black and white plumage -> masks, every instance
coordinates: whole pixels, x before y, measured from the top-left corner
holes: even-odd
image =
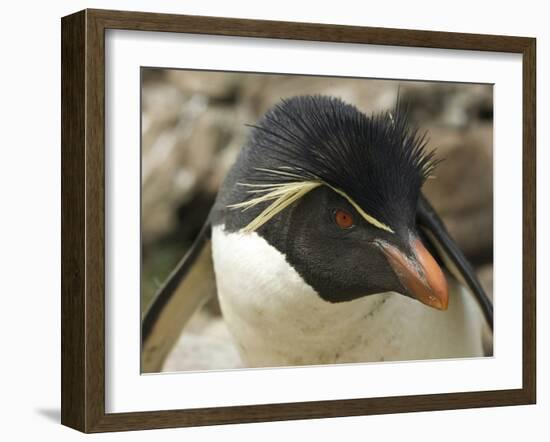
[[[157,360],[158,347],[168,348],[175,337],[167,337],[164,329],[179,330],[166,324],[178,305],[198,305],[199,299],[185,291],[185,279],[193,277],[190,263],[199,255],[209,255],[210,236],[216,282],[223,315],[248,366],[264,366],[477,356],[485,354],[483,336],[486,325],[492,326],[492,307],[471,268],[420,190],[436,165],[433,152],[426,150],[426,137],[410,126],[406,112],[398,104],[394,110],[369,117],[339,99],[318,96],[287,99],[268,112],[252,129],[251,134],[219,192],[218,197],[196,246],[176,269],[143,320],[144,360]],[[443,276],[442,265],[456,277]]]

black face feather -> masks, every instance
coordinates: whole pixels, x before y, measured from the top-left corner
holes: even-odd
[[[351,198],[367,213],[394,230],[410,227],[413,222],[420,190],[425,180],[432,172],[435,165],[433,152],[426,152],[426,137],[410,126],[406,110],[398,103],[394,110],[367,117],[355,107],[336,98],[321,96],[302,96],[285,100],[270,110],[254,128],[249,144],[255,148],[250,151],[253,164],[261,165],[268,164],[270,169],[259,167],[249,168],[246,180],[253,183],[280,183],[296,181],[298,176],[303,180],[321,181],[344,192]],[[274,173],[273,169],[284,173]]]
[[[288,262],[323,299],[332,302],[347,301],[371,294],[392,291],[411,296],[389,263],[380,244],[390,245],[409,259],[414,259],[413,243],[418,234],[415,223],[415,215],[421,187],[434,168],[433,152],[426,152],[426,140],[408,122],[407,113],[399,104],[391,111],[367,117],[356,108],[334,98],[318,96],[305,96],[285,100],[273,108],[255,125],[247,142],[222,185],[210,217],[213,226],[222,225],[226,232],[255,232],[283,255]],[[352,217],[354,225],[345,229],[338,225],[335,214],[343,210]]]

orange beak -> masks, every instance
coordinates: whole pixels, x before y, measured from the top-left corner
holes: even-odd
[[[440,310],[446,310],[448,306],[448,289],[446,279],[440,267],[430,253],[429,253],[420,240],[416,238],[412,240],[413,258],[408,257],[396,247],[386,242],[379,242],[378,244],[402,284],[409,293],[422,303]]]

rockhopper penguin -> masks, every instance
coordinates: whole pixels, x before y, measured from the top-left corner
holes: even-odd
[[[425,180],[430,177],[437,163],[433,151],[428,151],[426,137],[410,124],[406,110],[398,103],[392,111],[367,116],[339,99],[321,96],[305,96],[288,99],[273,107],[251,130],[250,136],[221,187],[214,206],[196,242],[162,288],[142,321],[143,368],[158,367],[174,342],[186,318],[202,301],[198,295],[185,290],[185,281],[193,277],[194,261],[213,259],[217,291],[224,318],[246,366],[275,366],[484,356],[491,352],[492,307],[473,271],[420,190]]]

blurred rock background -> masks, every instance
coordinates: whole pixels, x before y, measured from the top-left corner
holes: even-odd
[[[444,220],[450,232],[477,270],[483,285],[492,296],[493,207],[492,150],[493,91],[490,85],[332,78],[326,77],[205,72],[177,70],[143,69],[142,93],[142,311],[147,307],[157,289],[193,241],[205,219],[216,195],[217,190],[245,140],[249,129],[244,125],[255,123],[264,112],[283,98],[303,94],[323,94],[336,96],[354,105],[367,114],[387,109],[395,105],[398,89],[402,100],[410,104],[414,122],[429,133],[429,147],[437,149],[437,156],[445,160],[437,167],[435,179],[428,180],[423,190]],[[163,369],[168,371],[238,367],[240,362],[221,319],[215,297],[190,320]]]

